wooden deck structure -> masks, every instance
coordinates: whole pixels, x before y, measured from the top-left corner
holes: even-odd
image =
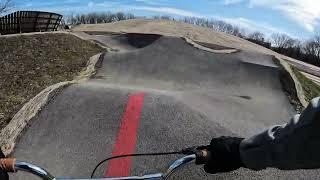
[[[56,31],[61,21],[62,17],[62,15],[54,13],[49,12],[31,11],[19,11],[0,17],[0,34],[13,34],[20,33],[37,32],[52,31]]]

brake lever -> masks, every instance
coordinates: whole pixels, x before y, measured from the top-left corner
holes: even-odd
[[[195,154],[199,151],[208,149],[208,146],[191,146],[193,147],[189,147],[181,150],[181,153],[185,155],[188,155]]]
[[[205,164],[210,160],[211,156],[211,152],[207,150],[208,148],[208,146],[194,146],[192,147],[186,148],[181,151],[182,154],[186,155],[190,155],[194,154],[196,155],[196,159],[195,164],[199,165],[204,164]]]
[[[188,155],[195,154],[197,150],[197,147],[195,146],[193,147],[189,147],[181,150],[181,154],[186,155]]]

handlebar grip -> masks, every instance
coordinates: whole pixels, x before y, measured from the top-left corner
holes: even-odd
[[[0,169],[6,172],[16,172],[15,168],[15,164],[16,160],[15,158],[1,158],[0,161]]]
[[[207,150],[203,149],[205,150],[200,150],[195,153],[196,155],[196,162],[194,162],[198,165],[206,164],[208,161],[209,163],[209,161],[211,157],[211,152]]]

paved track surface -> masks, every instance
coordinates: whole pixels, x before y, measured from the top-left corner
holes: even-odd
[[[190,146],[208,144],[211,137],[226,135],[247,137],[272,125],[286,122],[294,112],[282,90],[278,75],[278,68],[272,63],[272,58],[268,56],[243,52],[227,55],[211,53],[195,49],[180,38],[162,37],[141,48],[128,44],[124,37],[100,36],[93,36],[107,45],[116,48],[126,47],[117,52],[106,53],[95,78],[83,83],[68,87],[50,102],[33,121],[29,128],[25,132],[18,143],[14,154],[18,159],[30,161],[44,167],[57,176],[88,177],[97,162],[112,154],[114,144],[118,141],[117,136],[124,115],[127,111],[126,107],[129,99],[134,93],[145,93],[142,109],[139,119],[135,152],[139,153],[148,152],[170,151]],[[243,169],[230,173],[215,175],[206,175],[200,166],[191,165],[177,173],[174,179],[320,179],[318,171],[280,171],[272,169],[258,172]],[[157,172],[165,169],[167,165],[180,156],[167,156],[165,157],[145,157],[132,159],[131,170],[132,175]],[[34,179],[34,177],[24,174],[10,176],[14,179]],[[103,176],[108,164],[98,169],[97,176]],[[117,38],[123,39],[117,42]]]
[[[206,28],[181,22],[169,20],[138,19],[119,21],[111,23],[93,24],[84,24],[74,27],[72,31],[84,31],[88,32],[101,33],[106,31],[111,32],[117,33],[122,32],[120,33],[126,32],[153,33],[173,36],[186,37],[194,41],[197,41],[205,43],[209,43],[221,46],[227,47],[253,52],[257,52],[269,55],[273,55],[283,59],[297,67],[300,71],[305,72],[320,77],[320,68],[316,66],[291,58],[275,52],[271,50],[248,41],[244,39],[227,34],[222,32],[216,31],[210,28]]]

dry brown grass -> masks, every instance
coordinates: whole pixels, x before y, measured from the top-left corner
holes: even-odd
[[[92,43],[80,39],[74,36],[66,34],[39,34],[37,35],[2,37],[0,39],[0,112],[0,130],[10,121],[13,116],[23,105],[25,103],[45,88],[53,84],[63,81],[71,80],[85,67],[90,57],[104,50]]]
[[[296,68],[292,66],[291,67],[293,71],[293,72],[298,79],[301,84],[302,84],[302,88],[304,92],[305,96],[305,100],[308,102],[309,102],[314,98],[319,96],[320,94],[320,86],[311,80],[309,79],[305,76]]]
[[[97,32],[114,32],[119,33],[124,32],[139,33],[160,34],[164,35],[185,37],[190,39],[194,41],[199,41],[205,43],[215,44],[221,46],[242,50],[246,50],[264,53],[274,55],[278,55],[278,54],[268,49],[248,41],[235,36],[220,32],[211,29],[198,26],[175,21],[167,20],[140,19],[131,19],[133,20],[116,21],[118,22],[99,24],[82,24],[77,26],[73,29],[74,31]]]

